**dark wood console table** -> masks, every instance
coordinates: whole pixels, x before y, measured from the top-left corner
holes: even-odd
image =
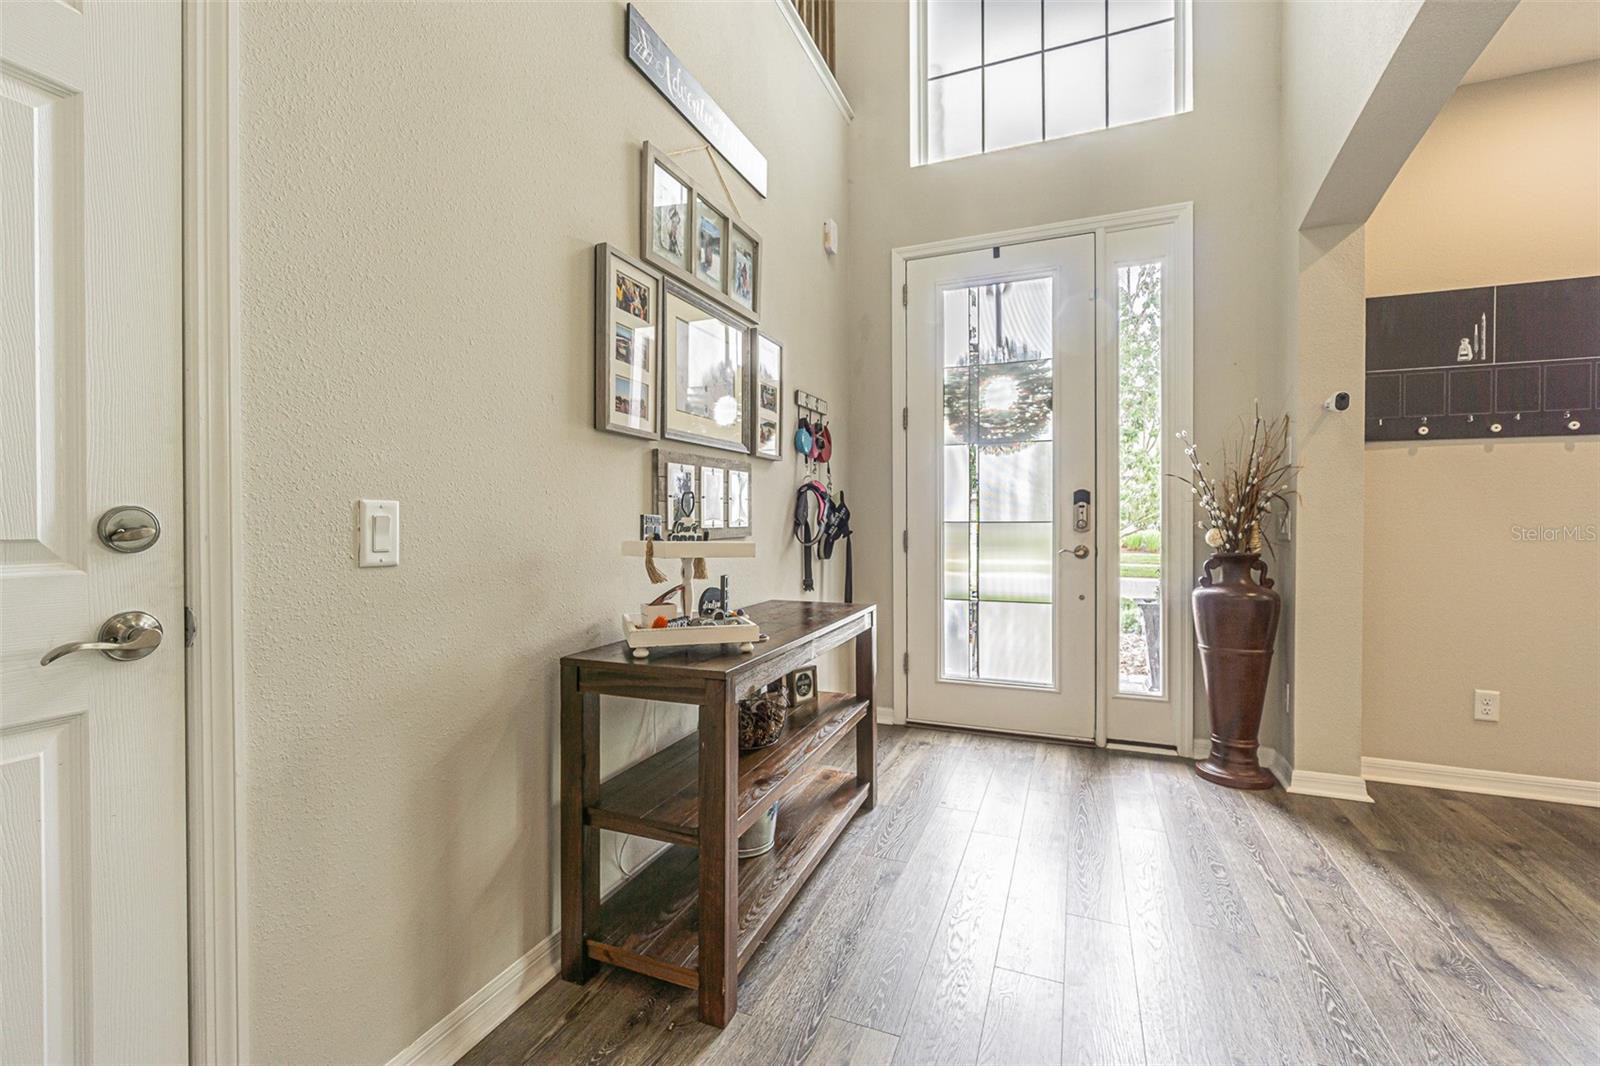
[[[737,976],[856,812],[873,806],[876,747],[874,607],[848,604],[774,600],[746,608],[769,639],[750,654],[665,650],[636,661],[622,641],[562,658],[561,757],[561,884],[563,977],[581,984],[601,961],[698,990],[700,1019],[724,1027],[737,1011]],[[815,702],[792,711],[784,734],[774,746],[740,754],[737,735],[738,699],[853,639],[855,646],[855,693],[819,693]],[[598,698],[601,694],[699,705],[698,732],[600,783]],[[603,828],[674,844],[603,902],[599,892],[599,833]],[[773,851],[739,861],[736,839],[782,799]],[[850,731],[856,738],[855,774],[822,764],[827,753]]]

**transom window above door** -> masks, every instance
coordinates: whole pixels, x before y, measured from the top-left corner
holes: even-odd
[[[919,113],[920,138],[913,148],[913,164],[932,163],[1188,111],[1188,0],[911,0],[918,17],[918,54],[914,56],[920,90],[913,102]]]

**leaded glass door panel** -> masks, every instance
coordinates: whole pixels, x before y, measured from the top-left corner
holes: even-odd
[[[1083,235],[913,261],[908,264],[908,617],[910,657],[907,715],[916,721],[1086,739],[1093,737],[1095,593],[1091,504],[1080,516],[1073,495],[1092,486],[1094,466],[1094,237]]]

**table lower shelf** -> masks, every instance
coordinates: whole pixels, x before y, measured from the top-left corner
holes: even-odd
[[[698,987],[698,848],[675,844],[602,903],[597,935],[585,944],[589,957],[690,988]],[[849,771],[823,767],[809,772],[780,808],[774,849],[764,855],[739,860],[738,967],[741,971],[789,903],[865,801],[869,790]]]
[[[602,783],[598,803],[586,809],[586,821],[599,828],[680,844],[697,845],[699,812],[698,735],[692,734]],[[743,752],[739,754],[736,809],[740,833],[750,828],[776,800],[783,799],[803,774],[816,766],[871,710],[871,700],[851,694],[822,692],[815,701],[792,711],[779,740],[769,747]]]

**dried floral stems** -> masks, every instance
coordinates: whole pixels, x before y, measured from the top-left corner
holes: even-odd
[[[1266,531],[1266,518],[1278,503],[1286,510],[1293,493],[1288,484],[1294,468],[1287,460],[1289,417],[1270,423],[1265,422],[1256,409],[1247,446],[1242,433],[1237,450],[1231,454],[1224,448],[1221,478],[1212,478],[1187,432],[1177,433],[1191,466],[1193,478],[1171,475],[1189,485],[1204,518],[1196,527],[1205,531],[1206,544],[1221,553],[1253,553],[1272,546]]]

